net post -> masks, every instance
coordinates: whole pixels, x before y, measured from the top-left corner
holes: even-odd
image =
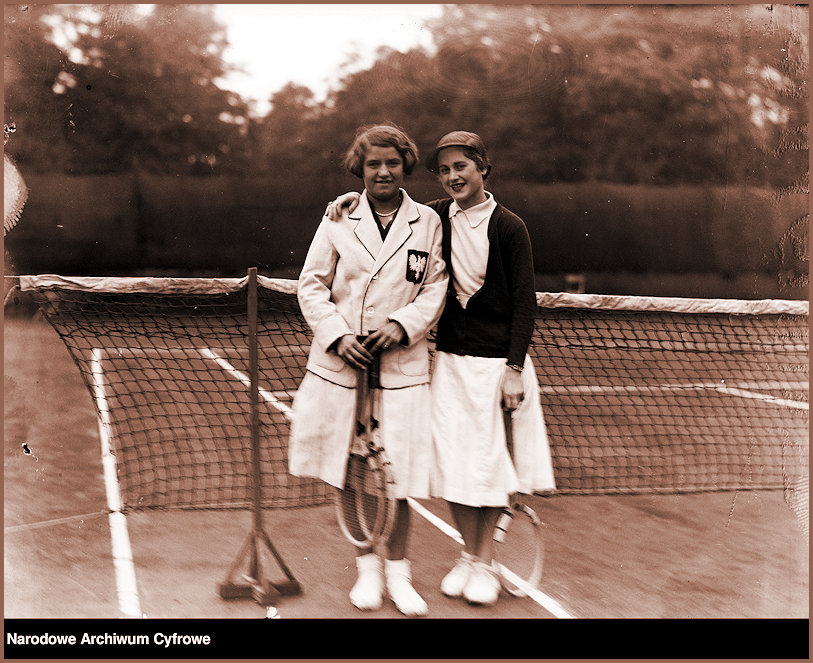
[[[249,362],[250,394],[250,426],[252,457],[253,494],[254,500],[254,527],[257,532],[262,531],[262,502],[261,469],[259,429],[259,376],[257,330],[257,268],[249,268],[248,273],[247,296],[247,311]]]
[[[276,550],[263,527],[262,514],[262,501],[259,406],[259,365],[257,332],[258,292],[257,267],[248,269],[247,292],[247,340],[249,353],[249,376],[251,459],[253,494],[253,526],[227,576],[227,580],[219,585],[219,594],[223,599],[244,598],[253,598],[262,606],[271,605],[275,598],[281,595],[295,595],[301,593],[301,587]],[[261,555],[263,546],[269,551],[285,575],[287,580],[273,582],[265,578],[261,563]],[[246,572],[242,574],[243,582],[236,582],[234,578],[241,564],[247,566]]]

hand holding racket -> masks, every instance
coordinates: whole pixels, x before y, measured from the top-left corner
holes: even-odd
[[[355,427],[347,464],[344,488],[336,491],[336,507],[340,528],[349,541],[360,548],[374,547],[389,537],[396,516],[396,502],[392,489],[393,482],[390,466],[380,441],[379,426],[380,397],[379,370],[380,362],[377,357],[366,369],[358,372]]]
[[[509,593],[518,597],[526,596],[529,590],[537,590],[542,574],[544,555],[543,525],[532,508],[523,503],[519,492],[509,496],[509,506],[504,509],[498,520],[493,534],[494,546],[494,556],[493,565],[503,587]],[[511,461],[514,462],[512,416],[511,410],[503,409],[507,445]]]

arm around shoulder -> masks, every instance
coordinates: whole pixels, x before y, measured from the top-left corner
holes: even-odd
[[[337,221],[342,218],[344,209],[350,214],[358,205],[360,194],[356,192],[348,192],[339,196],[335,200],[328,204],[325,215],[330,221]]]

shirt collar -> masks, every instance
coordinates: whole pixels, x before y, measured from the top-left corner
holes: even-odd
[[[449,219],[461,212],[473,229],[482,223],[485,219],[489,218],[496,207],[496,202],[490,193],[486,190],[486,201],[464,210],[461,209],[456,201],[453,201],[449,209]]]

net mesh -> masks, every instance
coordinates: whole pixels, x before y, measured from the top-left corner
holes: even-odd
[[[808,440],[807,349],[807,322],[802,316],[698,313],[687,314],[664,311],[608,311],[565,309],[545,316],[545,324],[538,324],[532,343],[533,358],[540,371],[542,399],[548,430],[554,448],[557,485],[579,492],[716,490],[786,486],[807,468]]]
[[[536,327],[529,352],[535,364],[559,493],[663,493],[760,488],[783,489],[790,503],[806,511],[808,464],[808,302],[620,298],[539,293]],[[21,288],[31,291],[43,313],[65,343],[82,374],[115,454],[123,504],[129,508],[174,507],[214,508],[248,506],[251,500],[250,403],[246,279],[109,279],[21,276]],[[296,506],[322,503],[332,498],[332,489],[319,481],[294,477],[288,473],[287,446],[291,402],[305,369],[311,334],[298,309],[294,281],[260,278],[258,292],[258,339],[262,497],[264,506]]]
[[[66,282],[56,278],[59,287],[37,285],[33,295],[44,315],[62,338],[86,382],[115,456],[122,503],[128,508],[181,507],[248,507],[253,501],[247,298],[245,280],[81,279]],[[260,452],[263,506],[282,507],[324,503],[333,496],[328,487],[318,480],[296,478],[287,472],[287,442],[291,401],[304,371],[310,340],[307,326],[299,314],[296,298],[289,289],[258,288],[257,319],[258,361],[260,380]]]

